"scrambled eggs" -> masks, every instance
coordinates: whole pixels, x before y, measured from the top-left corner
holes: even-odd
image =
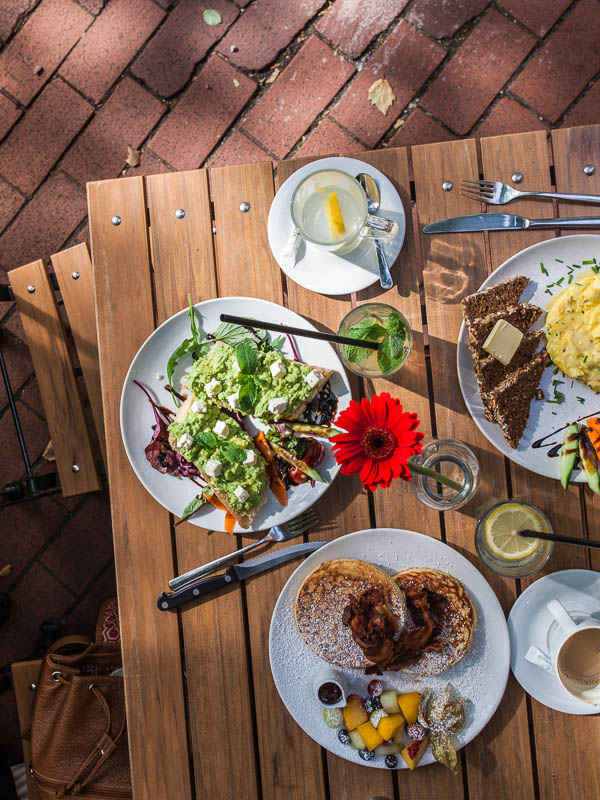
[[[579,380],[588,385],[595,391],[600,391],[600,275],[590,271],[577,276],[574,281],[548,303],[545,329],[547,340],[547,351],[555,365],[566,375]]]

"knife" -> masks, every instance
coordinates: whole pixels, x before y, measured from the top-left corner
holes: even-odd
[[[327,542],[321,541],[312,541],[312,542],[295,545],[264,555],[242,564],[229,566],[224,573],[194,581],[173,592],[163,592],[158,596],[157,605],[160,611],[172,610],[181,605],[203,595],[211,593],[233,583],[261,573],[295,558],[314,552]]]
[[[516,215],[495,213],[486,213],[456,217],[438,221],[425,226],[422,231],[427,234],[503,230],[539,228],[600,227],[600,217],[582,217],[543,219],[530,219]]]

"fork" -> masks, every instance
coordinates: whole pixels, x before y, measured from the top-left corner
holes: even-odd
[[[500,205],[506,204],[516,199],[524,197],[546,197],[554,199],[562,199],[593,203],[600,203],[600,195],[549,192],[521,191],[516,189],[508,184],[499,181],[477,180],[469,180],[463,179],[461,183],[461,194],[470,199],[479,200],[487,204]]]
[[[216,571],[227,565],[241,555],[246,553],[262,544],[269,542],[280,542],[287,541],[300,535],[318,523],[318,518],[312,509],[308,509],[287,524],[272,527],[261,539],[235,551],[191,570],[170,580],[169,587],[173,590],[178,589],[192,581]]]

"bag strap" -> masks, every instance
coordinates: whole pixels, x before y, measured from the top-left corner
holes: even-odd
[[[104,732],[85,760],[70,781],[57,790],[57,798],[63,797],[67,792],[76,795],[91,781],[99,769],[114,752],[125,731],[126,723],[126,717],[124,713],[121,726],[115,737],[111,737],[112,717],[110,707],[103,692],[96,684],[92,683],[87,688],[100,703],[105,715],[106,721]],[[59,676],[59,680],[63,683],[68,684],[67,680]]]
[[[75,644],[81,644],[87,647],[93,644],[89,638],[81,635],[70,635],[61,638],[55,641],[46,652],[46,656],[55,653],[63,647]]]

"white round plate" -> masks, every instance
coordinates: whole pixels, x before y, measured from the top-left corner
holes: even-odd
[[[146,460],[144,449],[150,440],[154,418],[153,410],[144,393],[132,381],[136,379],[145,386],[158,404],[174,408],[170,393],[165,390],[167,361],[177,346],[190,335],[188,310],[184,309],[167,320],[148,337],[134,358],[127,374],[122,391],[120,415],[122,436],[126,452],[132,467],[144,487],[158,502],[176,516],[180,516],[188,502],[197,494],[198,489],[192,481],[157,472]],[[290,520],[312,505],[326,492],[339,470],[328,443],[326,453],[318,468],[326,482],[311,487],[309,483],[291,487],[288,493],[288,506],[281,507],[270,490],[266,490],[266,501],[257,513],[252,526],[244,532],[256,532]],[[204,333],[214,332],[220,323],[220,314],[226,313],[316,330],[314,326],[299,315],[277,304],[254,298],[231,297],[209,300],[195,305]],[[342,364],[332,346],[327,342],[297,337],[295,341],[301,359],[307,363],[336,371],[331,377],[331,386],[338,399],[338,413],[347,407],[351,399],[350,387]],[[192,524],[213,530],[224,530],[224,512],[207,505],[189,520]],[[173,377],[174,385],[178,386],[186,370],[193,362],[187,354],[179,363]],[[285,356],[294,358],[287,340],[282,350]],[[252,434],[258,430],[249,416],[249,429]],[[236,531],[243,530],[236,524]]]
[[[478,621],[470,649],[459,663],[440,675],[414,679],[409,673],[387,672],[381,677],[385,688],[422,692],[424,688],[441,689],[449,682],[459,695],[469,699],[466,708],[466,724],[456,737],[457,747],[463,747],[478,734],[492,717],[504,694],[509,672],[509,641],[505,617],[496,595],[480,572],[462,555],[442,542],[427,535],[401,529],[373,529],[345,535],[323,546],[304,561],[294,572],[282,590],[273,613],[270,630],[269,651],[272,674],[283,703],[300,727],[312,738],[332,753],[355,763],[372,767],[385,768],[384,759],[376,757],[370,762],[363,761],[356,750],[339,742],[336,730],[326,726],[322,716],[322,708],[313,694],[312,679],[326,663],[312,652],[298,633],[294,618],[294,605],[297,592],[306,576],[321,562],[341,558],[357,558],[374,563],[390,574],[412,566],[422,566],[447,571],[462,582],[476,609]],[[341,669],[351,692],[366,696],[368,683],[372,679],[361,670]],[[432,763],[434,759],[428,748],[418,766]],[[399,758],[399,767],[408,768],[403,760]]]
[[[540,384],[545,396],[542,401],[532,400],[529,421],[517,449],[512,449],[507,443],[499,426],[485,419],[470,349],[468,333],[464,321],[459,332],[457,352],[458,379],[465,403],[473,419],[486,438],[502,453],[517,464],[546,477],[559,478],[559,457],[548,457],[551,447],[562,443],[565,427],[575,419],[582,420],[600,413],[600,400],[593,390],[581,382],[553,374],[554,364],[545,370]],[[534,303],[545,311],[550,296],[546,291],[547,286],[564,277],[561,287],[549,289],[556,295],[567,286],[568,266],[595,258],[600,264],[600,235],[581,234],[556,238],[533,245],[514,255],[495,270],[481,286],[481,291],[518,275],[527,276],[531,280],[520,300]],[[554,395],[552,379],[565,380],[558,387],[565,397],[561,404],[548,402]],[[579,471],[571,480],[585,482],[585,476]],[[543,327],[545,323],[545,312],[533,327]],[[542,446],[533,446],[541,437],[546,437]],[[590,266],[582,266],[576,273],[590,270]],[[540,262],[549,274],[542,273]]]
[[[557,676],[531,663],[524,657],[530,646],[534,645],[547,654],[555,651],[560,634],[560,627],[546,606],[551,599],[556,598],[561,602],[577,622],[591,615],[600,619],[600,572],[581,569],[572,569],[557,572],[544,576],[529,586],[518,598],[512,608],[508,620],[511,655],[511,668],[517,680],[526,692],[541,703],[555,710],[569,714],[586,715],[598,713],[600,708],[571,697],[561,685]]]
[[[305,176],[320,169],[331,168],[342,170],[354,176],[362,172],[369,174],[375,179],[380,191],[380,206],[377,215],[391,219],[398,223],[398,235],[390,242],[382,243],[391,268],[397,258],[403,244],[406,228],[405,214],[400,197],[392,183],[381,171],[360,160],[343,157],[331,157],[314,161],[296,171],[283,183],[272,202],[268,219],[268,237],[272,253],[283,272],[298,284],[312,291],[329,295],[340,295],[362,290],[379,280],[379,274],[376,253],[372,240],[366,239],[351,252],[343,256],[324,251],[312,243],[303,241],[300,246],[295,267],[290,267],[282,263],[282,255],[294,226],[290,211],[291,198],[296,187]]]

